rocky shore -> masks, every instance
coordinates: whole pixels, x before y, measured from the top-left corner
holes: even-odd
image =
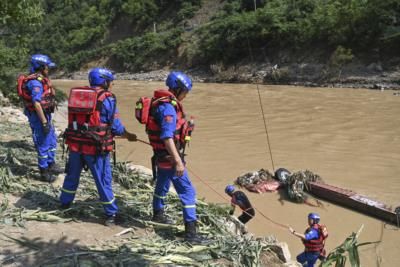
[[[332,70],[325,64],[310,63],[292,64],[283,64],[264,63],[260,64],[244,64],[227,67],[217,64],[211,65],[207,68],[195,68],[184,70],[193,78],[193,82],[227,83],[244,83],[285,85],[304,86],[309,87],[362,88],[383,90],[387,89],[400,90],[400,66],[385,69],[380,63],[372,63],[368,65],[354,64],[345,66],[341,69]],[[170,71],[166,69],[160,69],[147,72],[131,73],[116,73],[117,79],[124,80],[157,81],[164,81]],[[78,80],[87,79],[87,71],[79,71],[71,73],[58,73],[53,77],[58,78]]]

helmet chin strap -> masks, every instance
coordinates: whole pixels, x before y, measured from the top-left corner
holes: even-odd
[[[105,82],[102,87],[103,87],[104,90],[108,91],[110,85],[110,81],[105,81]]]
[[[178,98],[182,91],[182,90],[183,89],[179,88],[175,90],[172,90],[174,95],[175,95],[176,98]]]
[[[46,73],[44,72],[46,68],[47,67],[44,66],[40,67],[40,72],[43,76],[48,77],[48,73]]]

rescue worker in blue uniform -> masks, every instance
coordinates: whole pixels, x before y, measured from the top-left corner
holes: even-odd
[[[308,220],[309,228],[307,228],[304,234],[296,232],[293,228],[289,227],[289,231],[294,235],[301,239],[305,246],[305,251],[297,256],[297,261],[303,265],[309,267],[313,267],[317,260],[320,259],[321,261],[325,260],[325,251],[324,247],[325,243],[324,241],[327,237],[327,232],[321,231],[321,225],[319,225],[320,217],[317,213],[310,213],[308,216]],[[327,229],[324,227],[325,231]]]
[[[54,128],[52,124],[52,113],[54,112],[55,104],[54,91],[46,109],[40,103],[44,101],[43,96],[45,91],[50,90],[54,90],[49,83],[48,75],[50,68],[54,68],[56,66],[47,55],[40,54],[36,54],[31,57],[30,66],[30,74],[33,79],[27,80],[25,88],[31,97],[31,105],[25,108],[24,113],[28,118],[32,132],[33,140],[38,156],[38,165],[40,172],[41,179],[45,181],[52,182],[57,178],[54,175],[62,172],[55,162],[55,156],[57,143],[57,139]],[[43,82],[47,80],[47,84]]]
[[[146,125],[146,130],[149,135],[149,139],[155,153],[157,169],[155,189],[153,199],[153,221],[161,223],[174,224],[164,213],[166,195],[169,190],[171,182],[174,186],[183,206],[183,217],[185,225],[185,240],[191,243],[205,243],[206,241],[196,233],[196,224],[197,220],[196,209],[196,191],[190,180],[185,164],[182,148],[184,142],[181,138],[183,129],[186,122],[181,103],[192,88],[192,81],[188,76],[181,72],[171,72],[166,79],[166,84],[169,90],[158,90],[154,92],[154,96],[152,101],[153,105],[149,115],[151,123]]]
[[[238,206],[243,211],[241,215],[237,219],[244,224],[245,224],[255,216],[255,211],[245,193],[241,191],[235,191],[235,187],[232,185],[227,185],[225,189],[225,193],[231,197],[231,206],[230,215],[234,215],[235,207]]]
[[[105,212],[106,218],[104,224],[107,226],[114,225],[118,209],[112,187],[112,173],[110,161],[110,153],[112,150],[114,136],[119,136],[126,138],[130,141],[136,141],[136,135],[127,131],[119,118],[119,112],[116,106],[116,97],[110,92],[113,84],[114,76],[110,70],[103,68],[94,68],[89,73],[89,79],[90,87],[79,88],[81,96],[85,91],[92,92],[94,88],[97,93],[97,103],[95,106],[97,111],[91,115],[90,122],[96,124],[87,126],[85,130],[81,130],[84,125],[73,120],[80,117],[86,118],[86,114],[81,115],[71,114],[70,105],[69,106],[69,125],[65,132],[66,142],[70,149],[67,165],[67,172],[61,192],[60,200],[61,204],[61,208],[65,209],[69,208],[74,199],[79,183],[81,172],[85,165],[89,168],[93,176]],[[97,141],[103,137],[104,142],[100,146]],[[104,137],[97,134],[104,130]],[[71,90],[69,103],[71,100],[73,87]]]

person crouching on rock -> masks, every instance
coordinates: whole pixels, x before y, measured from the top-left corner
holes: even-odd
[[[61,192],[60,200],[62,209],[69,208],[75,196],[77,190],[82,169],[85,165],[90,169],[96,184],[97,189],[106,215],[105,225],[108,226],[115,224],[115,219],[118,209],[112,187],[112,174],[110,160],[110,152],[113,151],[114,143],[114,136],[119,136],[126,138],[130,141],[136,141],[136,135],[127,131],[119,119],[119,114],[116,104],[116,97],[111,91],[114,76],[110,70],[103,68],[94,68],[89,73],[89,80],[90,86],[72,88],[70,92],[68,104],[68,127],[65,131],[64,135],[69,148],[69,156],[66,168],[67,172]]]
[[[232,207],[230,211],[230,215],[234,215],[235,207],[238,206],[243,212],[238,218],[238,219],[241,223],[245,224],[255,216],[255,211],[245,193],[241,191],[235,191],[235,187],[232,185],[228,185],[225,189],[225,193],[231,197],[231,203]]]
[[[319,225],[320,217],[317,213],[310,213],[308,216],[308,220],[309,228],[307,228],[304,234],[296,232],[293,228],[289,227],[289,231],[294,235],[301,239],[305,247],[305,251],[297,256],[296,260],[305,266],[309,267],[313,267],[317,260],[319,259],[324,262],[325,258],[326,252],[324,248],[325,244],[325,240],[328,236],[327,228],[323,225]]]

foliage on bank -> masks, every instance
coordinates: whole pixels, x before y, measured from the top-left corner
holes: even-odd
[[[65,1],[49,0],[33,1],[7,0],[1,2],[0,43],[0,88],[8,87],[10,74],[26,68],[28,55],[34,53],[44,53],[50,55],[59,66],[58,72],[68,72],[90,67],[95,61],[121,72],[135,72],[157,69],[167,66],[174,67],[195,67],[199,65],[208,66],[212,64],[234,65],[239,62],[248,61],[265,62],[269,61],[286,62],[318,61],[331,67],[340,76],[342,67],[357,58],[368,62],[385,61],[395,63],[399,55],[398,44],[400,40],[400,2],[396,0],[324,0],[227,0],[218,2],[212,11],[214,15],[199,24],[197,17],[211,10],[203,10],[211,0],[170,1],[162,0],[100,0],[71,0]]]
[[[302,51],[307,55],[308,49],[318,47],[329,53],[333,52],[337,47],[341,46],[352,50],[354,54],[369,53],[377,54],[376,50],[383,50],[388,47],[392,47],[400,41],[400,3],[395,0],[382,1],[378,0],[354,0],[350,1],[336,0],[328,0],[324,1],[316,0],[295,1],[291,0],[270,0],[260,1],[257,10],[249,9],[250,1],[240,1],[230,0],[216,17],[198,30],[198,42],[197,57],[207,62],[216,62],[220,61],[234,63],[239,58],[250,58],[250,47],[253,51],[254,59],[262,61],[272,56],[274,51],[280,51],[286,49],[294,51]]]

